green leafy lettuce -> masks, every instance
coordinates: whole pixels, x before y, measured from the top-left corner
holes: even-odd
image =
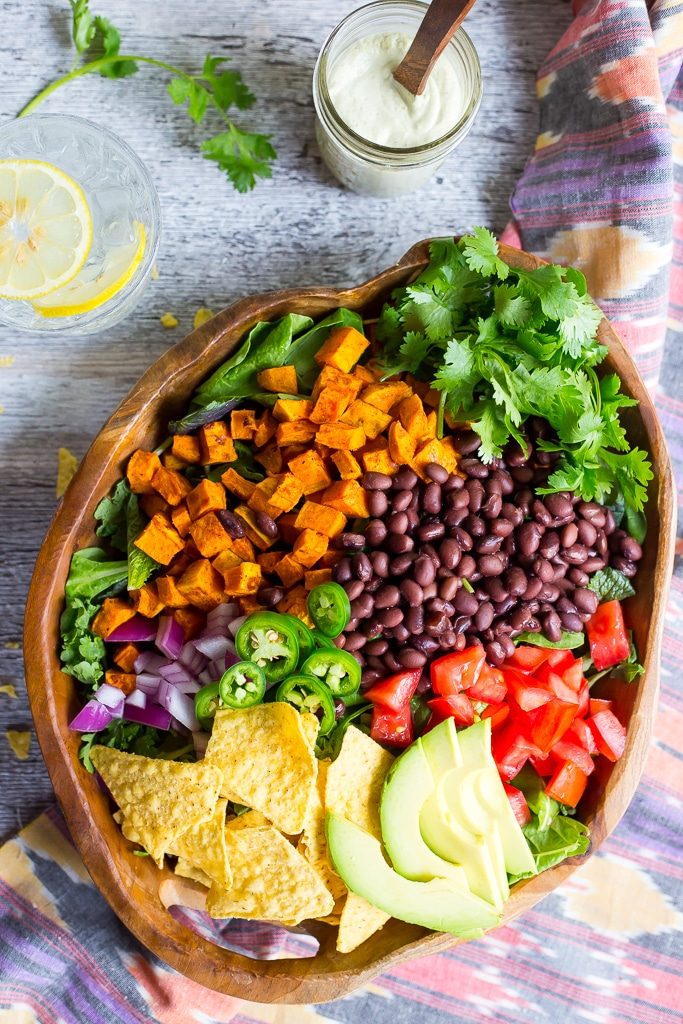
[[[111,494],[103,499],[95,509],[94,517],[99,524],[96,529],[96,536],[108,538],[113,547],[126,553],[128,568],[127,589],[132,590],[141,588],[160,564],[135,546],[134,542],[144,528],[148,521],[140,510],[137,495],[133,494],[126,480],[120,480]]]
[[[91,632],[90,625],[100,606],[102,597],[125,586],[128,578],[128,561],[111,561],[103,549],[93,547],[76,552],[72,559],[69,576],[65,587],[66,605],[60,620],[61,645],[60,656],[63,672],[73,676],[90,689],[94,689],[104,676],[105,646],[101,638]]]
[[[543,781],[533,769],[526,767],[510,783],[523,792],[531,812],[531,821],[522,828],[532,852],[539,873],[553,867],[569,857],[584,854],[588,849],[590,841],[588,827],[571,816],[573,812],[545,794]],[[511,883],[533,876],[530,872],[510,877]]]

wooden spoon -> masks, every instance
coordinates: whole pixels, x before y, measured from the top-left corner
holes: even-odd
[[[414,95],[421,95],[425,88],[429,76],[438,58],[477,0],[433,0],[406,55],[393,73],[394,79]]]

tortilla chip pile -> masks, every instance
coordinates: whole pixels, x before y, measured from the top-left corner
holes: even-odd
[[[384,925],[389,916],[346,889],[329,859],[325,833],[325,815],[329,811],[344,817],[380,838],[379,797],[393,757],[359,729],[349,726],[336,761],[317,761],[314,751],[319,721],[311,714],[300,714],[291,705],[275,702],[240,711],[218,710],[204,760],[194,764],[182,764],[130,754],[106,747],[93,747],[92,760],[119,807],[114,816],[127,839],[144,847],[160,868],[166,855],[177,858],[175,874],[202,886],[206,892],[188,883],[163,883],[162,899],[167,906],[181,901],[204,907],[211,916],[264,920],[290,927],[314,918],[338,926],[337,950],[348,953]],[[229,803],[250,809],[237,815],[229,814]]]

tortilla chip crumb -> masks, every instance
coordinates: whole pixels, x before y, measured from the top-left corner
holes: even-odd
[[[4,356],[0,356],[0,367],[3,368],[9,367],[13,365],[15,361],[16,357],[13,355],[6,355]]]
[[[15,688],[13,684],[8,683],[0,685],[0,694],[5,694],[11,699],[17,699],[17,693]]]
[[[29,755],[29,751],[32,735],[30,731],[26,731],[6,730],[5,735],[13,752],[17,759],[23,761],[27,759]]]
[[[200,307],[195,314],[193,324],[194,330],[201,326],[209,320],[212,319],[215,314],[211,309],[204,307]]]
[[[150,276],[152,280],[159,280],[160,274],[158,268],[156,264],[154,264],[151,269]]]
[[[8,641],[4,643],[4,648],[10,650],[19,650],[21,646],[18,641]]]
[[[58,462],[56,486],[56,497],[59,498],[63,496],[69,484],[75,473],[79,463],[78,458],[67,448],[61,447],[58,451]]]
[[[170,312],[166,312],[160,317],[160,321],[163,327],[168,329],[175,328],[179,322],[177,318]]]

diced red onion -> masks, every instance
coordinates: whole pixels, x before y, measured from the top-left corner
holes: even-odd
[[[122,690],[104,682],[97,690],[93,697],[99,702],[112,710],[116,708],[123,703],[125,696]]]
[[[107,642],[141,642],[154,640],[157,631],[155,622],[140,615],[136,615],[119,626],[105,638]]]
[[[100,731],[110,724],[113,718],[110,709],[103,704],[94,699],[90,699],[87,703],[70,722],[69,727],[73,730],[83,732],[96,732]]]
[[[235,646],[233,640],[228,637],[214,634],[210,636],[206,635],[198,638],[193,641],[195,648],[209,659],[214,660],[218,659],[228,652],[235,653]]]
[[[229,666],[236,664],[239,660],[238,656],[228,651],[224,656],[213,661],[209,664],[208,668],[213,674],[215,679],[219,679]]]
[[[126,697],[125,702],[125,707],[128,708],[130,707],[145,708],[147,704],[147,694],[138,688]]]
[[[175,718],[171,718],[171,728],[176,732],[183,736],[190,737],[192,731],[185,727],[182,722]]]
[[[166,709],[154,704],[149,703],[145,708],[141,708],[134,706],[125,706],[123,716],[126,720],[134,722],[163,730],[168,730],[171,724],[171,715]]]
[[[158,629],[156,634],[155,643],[158,649],[169,658],[174,660],[178,658],[184,643],[184,636],[182,628],[176,620],[170,615],[164,615],[159,618]]]
[[[183,645],[178,661],[188,669],[191,673],[195,675],[205,667],[208,659],[197,649],[192,641]]]
[[[241,616],[234,619],[229,623],[228,628],[233,637],[236,636],[237,632],[244,622],[248,616]]]
[[[194,701],[188,696],[163,679],[159,686],[158,697],[159,703],[164,708],[186,728],[195,731],[199,728],[194,709]]]
[[[201,731],[196,731],[192,733],[193,741],[196,755],[199,759],[203,758],[211,735],[207,732]]]
[[[239,606],[235,603],[226,603],[217,606],[208,613],[204,633],[205,635],[218,634],[224,634],[227,626],[239,613]]]
[[[185,667],[178,662],[172,662],[167,665],[160,668],[159,672],[160,676],[169,682],[176,684],[183,682],[187,682],[194,681],[195,676]]]
[[[167,664],[167,659],[153,650],[147,650],[140,653],[134,664],[135,673],[156,673],[162,665]]]
[[[182,682],[174,684],[181,693],[193,695],[201,689],[201,684],[194,678],[184,683]]]
[[[161,677],[157,675],[144,673],[141,673],[136,676],[136,688],[141,691],[150,696],[156,696],[161,681]]]
[[[121,702],[120,704],[113,708],[108,709],[113,719],[118,719],[122,718],[123,714],[124,706],[124,702]]]
[[[198,675],[198,680],[203,686],[211,684],[213,682],[217,681],[217,677],[215,677],[209,666]]]

